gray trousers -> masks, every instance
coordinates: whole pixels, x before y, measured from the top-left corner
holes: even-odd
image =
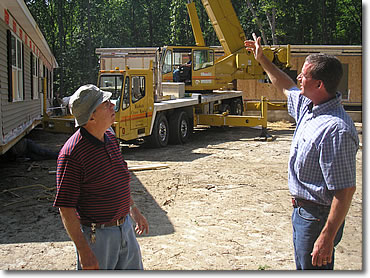
[[[131,218],[127,216],[124,223],[119,226],[107,227],[96,229],[95,233],[96,237],[95,243],[91,243],[91,227],[83,226],[82,224],[81,228],[89,244],[99,263],[99,269],[106,270],[143,270],[142,258],[140,248],[135,235]],[[79,256],[77,251],[77,270],[82,270],[79,260]]]

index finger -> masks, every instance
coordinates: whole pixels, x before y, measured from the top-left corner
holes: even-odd
[[[311,253],[312,259],[312,265],[314,266],[318,265],[318,255],[315,253]]]
[[[257,37],[255,33],[252,33],[252,38],[253,36],[254,41],[257,41]]]

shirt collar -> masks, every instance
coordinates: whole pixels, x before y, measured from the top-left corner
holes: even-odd
[[[104,146],[108,141],[109,140],[106,134],[104,134],[104,142],[101,141],[94,136],[89,133],[85,128],[81,127],[80,128],[80,132],[82,137],[87,139],[91,143],[97,146]]]
[[[326,113],[336,108],[341,105],[342,97],[341,99],[341,95],[338,91],[336,94],[336,97],[331,99],[328,101],[318,105],[313,106],[313,104],[311,101],[308,105],[308,109],[310,113],[313,113],[313,117],[317,117],[318,116]]]

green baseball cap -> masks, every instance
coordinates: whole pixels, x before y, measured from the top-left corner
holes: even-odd
[[[110,99],[112,94],[109,92],[100,90],[97,86],[90,84],[86,85],[82,85],[70,98],[69,103],[71,113],[75,118],[75,125],[76,127],[85,125],[89,120],[92,114],[99,105],[104,102]]]

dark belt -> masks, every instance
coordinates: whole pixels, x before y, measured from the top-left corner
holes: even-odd
[[[292,204],[294,208],[301,207],[313,207],[313,206],[317,207],[330,208],[330,206],[328,206],[316,203],[315,202],[303,199],[296,198],[292,198]]]
[[[96,228],[102,228],[107,227],[118,226],[122,225],[125,221],[126,216],[125,216],[121,218],[117,220],[116,220],[106,223],[96,223],[92,222],[82,221],[81,222],[82,225],[90,227],[94,226]]]

